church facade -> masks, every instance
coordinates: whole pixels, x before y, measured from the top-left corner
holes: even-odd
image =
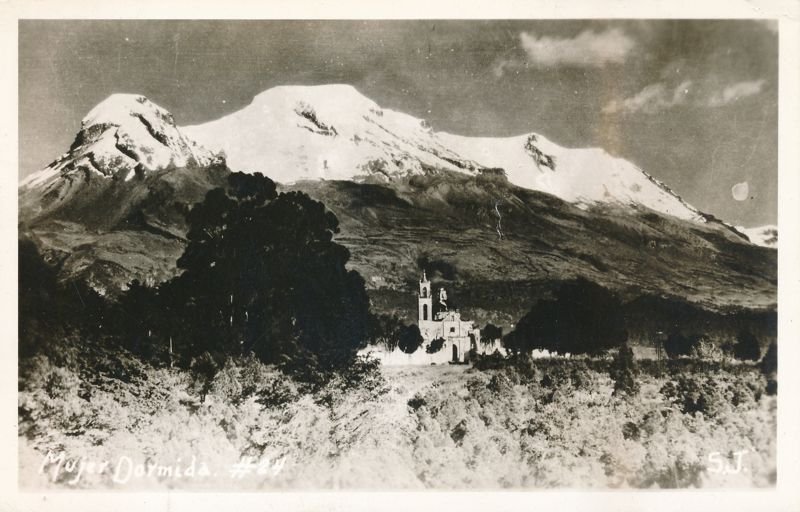
[[[498,339],[487,343],[482,343],[480,329],[471,321],[462,319],[459,311],[449,306],[446,290],[442,287],[434,291],[424,271],[419,282],[417,296],[417,323],[423,340],[421,346],[412,353],[405,353],[398,347],[388,352],[384,347],[369,346],[359,351],[359,355],[369,355],[379,358],[384,365],[432,365],[468,363],[471,353],[488,354],[497,350],[502,354],[506,354]]]
[[[441,351],[453,362],[467,362],[469,350],[480,351],[480,330],[470,321],[461,319],[460,313],[454,310],[450,310],[447,303],[447,293],[443,287],[438,289],[438,302],[439,310],[434,313],[433,293],[430,282],[424,271],[419,283],[418,306],[418,324],[423,340],[423,346],[428,346],[436,340],[442,343]]]

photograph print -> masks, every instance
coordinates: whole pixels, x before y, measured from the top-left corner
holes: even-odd
[[[775,488],[777,478],[778,24],[773,20],[244,20],[22,20],[18,24],[19,137],[18,204],[18,487],[30,491],[520,490],[571,489],[629,490]]]

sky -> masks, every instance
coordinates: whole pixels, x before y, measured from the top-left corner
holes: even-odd
[[[381,106],[426,119],[435,130],[474,136],[511,136],[535,131],[566,147],[599,147],[629,160],[664,183],[691,204],[734,225],[755,226],[777,222],[778,72],[777,25],[766,21],[698,20],[242,21],[109,21],[21,20],[19,27],[19,178],[44,167],[70,147],[85,113],[112,93],[140,93],[173,113],[179,126],[212,120],[246,106],[256,94],[277,85],[351,84]]]

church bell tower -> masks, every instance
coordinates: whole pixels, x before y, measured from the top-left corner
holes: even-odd
[[[424,270],[419,284],[418,307],[418,316],[420,325],[424,322],[432,320],[433,311],[430,281],[427,278]]]

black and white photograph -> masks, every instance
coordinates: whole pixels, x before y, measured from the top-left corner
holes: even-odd
[[[778,396],[792,391],[779,384],[778,347],[796,341],[779,335],[779,314],[793,314],[778,301],[778,257],[793,219],[779,217],[779,150],[780,101],[779,19],[598,18],[540,19],[534,15],[517,19],[18,19],[17,28],[16,320],[16,485],[21,493],[166,492],[443,491],[775,491],[779,479]]]

